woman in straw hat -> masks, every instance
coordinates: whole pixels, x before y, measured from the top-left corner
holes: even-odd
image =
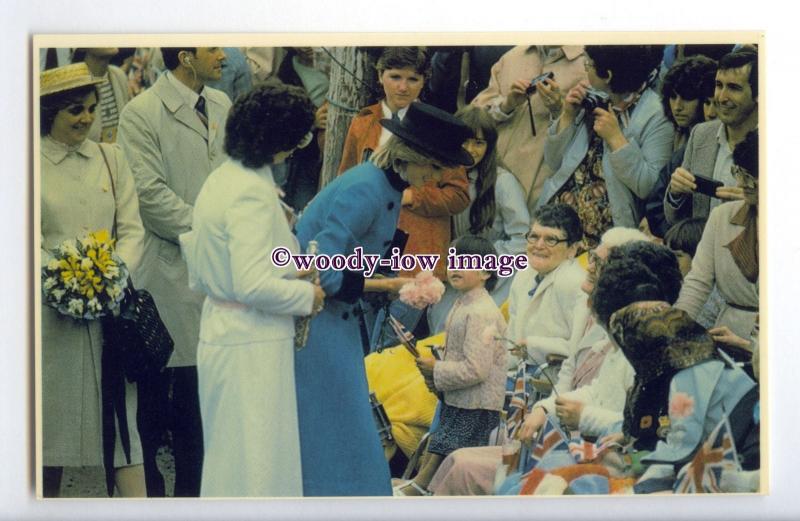
[[[41,248],[43,265],[48,261],[50,254],[62,241],[84,236],[90,232],[116,229],[116,251],[134,276],[139,263],[144,234],[133,179],[124,157],[116,148],[86,139],[94,121],[98,98],[95,86],[102,80],[94,79],[84,62],[41,72],[40,80],[41,190]],[[77,320],[60,314],[53,308],[43,305],[41,309],[42,342],[41,355],[42,451],[44,496],[58,496],[63,467],[105,466],[109,493],[114,482],[121,496],[145,496],[145,489],[141,449],[136,420],[136,388],[134,384],[124,382],[125,411],[117,411],[117,422],[112,417],[104,430],[103,399],[109,400],[108,393],[101,392],[101,354],[103,343],[100,321],[94,320]],[[127,437],[118,427],[127,420]],[[104,442],[112,443],[104,453]]]

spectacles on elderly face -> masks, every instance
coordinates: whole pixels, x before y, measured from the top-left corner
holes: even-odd
[[[567,243],[569,239],[561,239],[557,237],[540,235],[533,232],[529,232],[526,236],[528,243],[534,244],[538,243],[541,239],[547,247],[555,247],[561,243]]]

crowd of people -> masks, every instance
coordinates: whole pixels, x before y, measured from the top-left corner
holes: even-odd
[[[42,478],[44,497],[58,497],[64,467],[104,466],[120,497],[168,496],[156,455],[167,444],[175,460],[174,497],[400,496],[585,493],[585,476],[601,477],[590,493],[757,492],[759,488],[758,48],[750,44],[722,45],[652,45],[522,46],[507,48],[385,47],[376,51],[375,73],[383,95],[355,113],[344,141],[337,178],[320,187],[328,112],[341,103],[330,98],[330,56],[322,48],[113,48],[41,49],[40,91],[41,261],[45,266],[63,241],[107,229],[135,287],[150,291],[175,347],[165,368],[121,386],[111,398],[106,373],[110,352],[99,320],[72,318],[43,303],[41,311]],[[433,274],[444,286],[441,298],[421,309],[397,295],[416,283],[420,268],[367,275],[355,270],[302,270],[273,263],[276,248],[321,254],[439,254]],[[379,389],[392,383],[371,374],[367,361],[399,355],[388,347],[444,334],[442,350],[420,351],[404,374],[435,401]],[[529,266],[508,278],[491,271],[448,268],[449,248],[466,256],[526,255]],[[390,403],[424,417],[427,434],[397,443],[406,421]],[[722,424],[735,455],[722,466],[711,453]],[[542,441],[554,432],[565,438],[561,449]],[[593,456],[571,450],[574,441],[593,446]],[[387,435],[375,421],[388,420]]]

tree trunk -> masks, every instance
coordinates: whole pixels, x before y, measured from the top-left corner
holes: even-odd
[[[366,106],[370,97],[370,90],[376,82],[373,58],[365,50],[355,47],[334,47],[329,49],[335,60],[331,60],[330,87],[328,94],[329,104],[322,170],[320,174],[320,190],[336,177],[341,158],[344,143],[351,121],[361,108]]]

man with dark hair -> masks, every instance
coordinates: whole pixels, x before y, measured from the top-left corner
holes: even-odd
[[[733,148],[752,130],[758,127],[758,53],[748,50],[741,50],[727,54],[720,60],[715,81],[714,101],[718,119],[696,125],[689,136],[682,167],[676,169],[671,178],[670,184],[665,196],[664,209],[667,222],[671,224],[688,217],[707,217],[711,209],[726,201],[740,200],[744,197],[731,172]],[[714,199],[697,192],[696,175],[722,182],[724,186],[717,188]]]
[[[541,206],[532,216],[532,225],[527,237],[528,269],[517,272],[511,286],[509,297],[509,324],[505,335],[525,348],[513,352],[509,362],[509,368],[516,368],[518,357],[529,356],[537,363],[543,363],[548,355],[554,354],[566,357],[579,337],[571,338],[584,332],[573,332],[574,316],[580,299],[586,299],[580,289],[586,274],[574,258],[583,234],[578,215],[570,206],[563,204]]]
[[[163,482],[153,463],[160,439],[156,418],[164,414],[157,389],[168,389],[167,374],[171,374],[172,397],[166,420],[171,428],[176,471],[175,496],[199,496],[203,456],[203,443],[197,385],[196,356],[203,296],[188,289],[187,263],[181,258],[178,236],[191,228],[194,202],[208,174],[224,161],[225,121],[231,102],[223,92],[204,86],[208,81],[220,79],[225,55],[221,48],[161,48],[167,70],[154,85],[126,105],[120,116],[118,141],[125,153],[132,170],[139,198],[140,213],[146,230],[144,259],[136,285],[152,292],[162,318],[176,345],[168,366],[172,370],[139,385],[141,428],[149,495],[163,495]]]

